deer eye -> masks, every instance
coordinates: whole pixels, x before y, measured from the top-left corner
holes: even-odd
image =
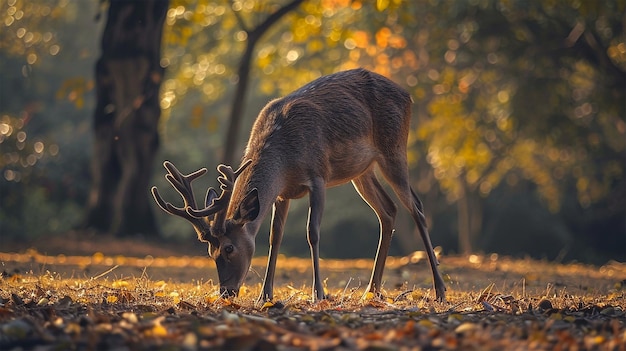
[[[234,251],[234,246],[230,244],[224,247],[224,251],[227,255],[230,254]]]

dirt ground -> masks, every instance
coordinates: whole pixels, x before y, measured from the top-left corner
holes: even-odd
[[[75,232],[63,237],[59,236],[28,242],[0,242],[0,269],[6,272],[54,272],[65,278],[73,277],[88,278],[107,272],[102,278],[138,277],[143,275],[152,279],[178,282],[203,281],[215,281],[217,277],[214,263],[207,257],[205,244],[193,242],[186,243],[153,241],[140,238],[117,239],[106,236]],[[490,254],[491,255],[451,256],[444,255],[440,257],[440,269],[447,282],[448,290],[469,291],[478,292],[493,283],[495,288],[503,293],[517,290],[534,294],[562,292],[571,294],[592,293],[605,294],[626,279],[626,263],[612,261],[600,267],[575,263],[563,264],[527,259],[517,259]],[[390,257],[387,262],[383,286],[389,289],[409,288],[430,289],[432,281],[428,264],[422,251],[406,257]],[[338,260],[322,259],[323,276],[327,278],[326,285],[331,288],[363,287],[367,285],[373,261],[369,259]],[[276,285],[310,286],[312,277],[309,259],[280,256],[278,263]],[[261,283],[265,268],[265,256],[256,256],[246,283],[252,286]]]

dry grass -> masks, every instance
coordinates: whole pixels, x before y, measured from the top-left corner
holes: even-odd
[[[249,279],[237,298],[223,299],[218,294],[218,288],[207,276],[214,275],[212,263],[202,257],[137,258],[97,254],[90,256],[45,256],[33,251],[24,254],[0,254],[4,270],[0,284],[0,349],[33,348],[42,346],[81,349],[166,349],[174,345],[188,349],[355,349],[378,348],[386,349],[425,348],[451,349],[472,347],[476,349],[549,349],[553,348],[623,350],[626,344],[626,267],[616,261],[601,267],[572,264],[566,265],[493,256],[441,257],[441,267],[448,281],[448,302],[434,302],[427,265],[410,257],[390,259],[382,298],[363,294],[372,262],[365,260],[325,260],[322,266],[329,300],[311,302],[309,260],[281,258],[274,303],[256,304],[264,258],[255,259]]]

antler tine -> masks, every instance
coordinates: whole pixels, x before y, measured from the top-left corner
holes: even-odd
[[[179,216],[189,220],[196,219],[190,216],[185,212],[184,208],[180,208],[176,207],[170,203],[165,201],[164,200],[159,193],[157,187],[153,186],[151,189],[152,194],[159,207],[164,211],[173,215]]]
[[[165,177],[175,190],[180,194],[184,201],[184,205],[183,210],[187,207],[196,207],[196,204],[192,189],[189,181],[184,178],[180,181],[176,179],[174,175],[170,174],[166,174]]]
[[[167,207],[167,202],[164,201],[164,200],[159,193],[157,188],[158,187],[154,186],[151,188],[151,192],[155,200],[158,205],[163,211],[168,212]]]
[[[202,168],[187,175],[183,175],[171,162],[165,161],[163,165],[167,170],[170,175],[180,183],[184,185],[188,185],[194,180],[205,174],[208,170],[206,168]]]
[[[233,190],[225,190],[223,186],[221,186],[222,192],[218,198],[217,192],[213,188],[209,188],[206,195],[205,202],[205,209],[197,209],[189,207],[186,208],[187,214],[195,218],[200,218],[214,214],[222,210],[227,206],[230,199],[230,192]]]
[[[186,207],[186,213],[194,218],[200,218],[204,217],[209,216],[218,212],[225,208],[228,204],[228,201],[222,201],[224,196],[223,195],[218,198],[213,200],[212,203],[203,209],[195,209],[190,207]]]
[[[217,167],[217,169],[221,174],[222,177],[233,182],[252,162],[252,160],[248,159],[235,171],[234,172],[232,167],[227,165],[221,164]]]
[[[218,198],[213,198],[211,204],[209,204],[209,194],[207,193],[206,207],[202,210],[198,210],[188,207],[186,210],[189,215],[193,217],[199,218],[217,213],[215,221],[215,227],[223,227],[225,217],[225,213],[219,212],[228,206],[236,178],[243,172],[243,170],[251,164],[252,160],[247,160],[234,172],[231,166],[221,164],[216,168],[221,175],[217,178],[221,185],[220,188],[222,192]]]
[[[165,176],[167,180],[181,196],[184,201],[184,207],[177,207],[168,202],[165,201],[159,193],[157,187],[152,187],[151,191],[155,200],[161,209],[170,214],[182,217],[192,222],[196,221],[197,219],[187,213],[186,208],[191,207],[196,208],[196,204],[191,185],[192,181],[203,175],[207,172],[207,168],[202,168],[187,175],[182,174],[171,162],[166,161],[162,164],[168,172]]]
[[[252,159],[247,159],[249,160],[244,161],[237,171],[234,172],[234,177],[235,179],[252,163]]]
[[[233,167],[221,164],[216,168],[221,175],[217,178],[221,185],[220,187],[223,191],[228,190],[232,190],[235,181],[240,174],[251,164],[252,160],[248,159],[235,171],[231,168]]]

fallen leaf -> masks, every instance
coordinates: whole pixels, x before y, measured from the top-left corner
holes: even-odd
[[[117,280],[113,282],[112,285],[113,288],[124,288],[129,287],[129,282],[125,280]]]
[[[455,328],[455,333],[462,334],[468,332],[473,331],[480,328],[477,324],[469,322],[466,322],[459,325],[459,326]]]
[[[266,301],[261,308],[262,311],[272,307],[274,306],[274,303],[270,301]]]

